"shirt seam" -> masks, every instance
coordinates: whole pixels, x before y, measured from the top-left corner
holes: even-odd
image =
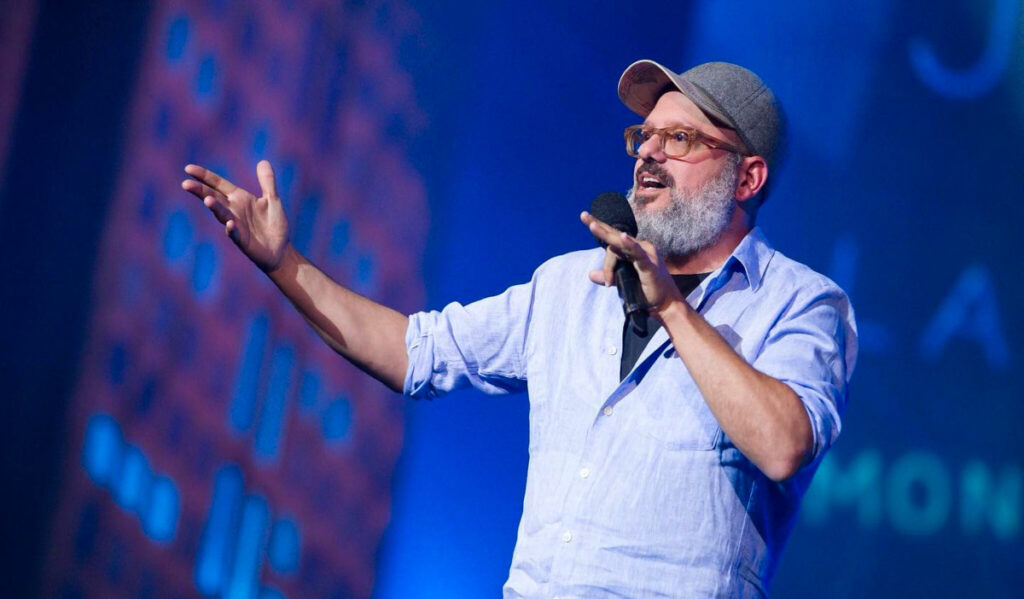
[[[751,484],[749,493],[744,505],[744,513],[743,524],[737,536],[737,543],[732,556],[732,566],[729,570],[729,574],[726,580],[726,589],[731,588],[735,580],[740,579],[739,571],[743,563],[740,559],[740,554],[743,549],[743,543],[747,530],[751,524],[750,509],[759,480],[755,477]]]

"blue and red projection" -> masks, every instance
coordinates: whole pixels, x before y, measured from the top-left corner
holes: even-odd
[[[272,161],[291,225],[294,245],[333,277],[356,290],[408,313],[423,304],[420,262],[427,222],[424,185],[409,161],[407,147],[426,122],[414,98],[411,79],[398,62],[399,46],[415,34],[416,15],[399,2],[343,5],[326,1],[297,3],[155,2],[116,188],[98,262],[90,331],[69,415],[70,442],[47,566],[47,596],[130,597],[369,597],[373,586],[374,557],[390,513],[390,478],[402,441],[401,399],[350,366],[323,344],[273,287],[232,245],[204,206],[179,188],[186,162],[206,165],[255,190],[255,163],[265,157]]]

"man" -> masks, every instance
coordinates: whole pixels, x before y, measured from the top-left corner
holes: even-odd
[[[856,332],[850,302],[833,282],[771,249],[754,223],[778,149],[783,124],[774,95],[755,74],[736,65],[708,62],[679,75],[649,60],[629,66],[619,81],[619,97],[645,121],[626,130],[627,152],[636,158],[630,201],[639,225],[638,240],[583,213],[580,219],[609,248],[570,253],[545,262],[529,283],[512,287],[500,296],[407,317],[338,286],[287,244],[287,226],[268,162],[256,166],[263,195],[258,198],[200,167],[189,164],[183,188],[204,200],[234,242],[269,276],[335,350],[391,388],[415,397],[431,397],[468,384],[490,393],[530,392],[530,459],[523,512],[505,597],[708,597],[765,595],[799,502],[821,457],[837,436],[856,353]],[[652,327],[645,336],[626,326],[618,294],[610,285],[614,263],[622,258],[637,268]]]

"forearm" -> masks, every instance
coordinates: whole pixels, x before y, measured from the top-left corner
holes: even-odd
[[[402,392],[408,361],[404,340],[409,320],[405,315],[368,299],[338,284],[302,256],[292,246],[288,246],[280,265],[268,275],[271,279],[323,339],[336,351],[362,370],[373,376],[395,391]]]
[[[682,300],[670,302],[657,315],[667,330],[677,352],[685,364],[722,429],[743,453],[771,479],[779,481],[792,476],[812,452],[813,436],[809,419],[802,403],[792,389],[780,381],[756,370],[734,351],[716,330],[699,314]]]

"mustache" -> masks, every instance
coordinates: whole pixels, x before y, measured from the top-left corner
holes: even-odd
[[[674,189],[674,179],[661,164],[647,158],[641,166],[637,169],[632,186],[627,195],[629,202],[634,205],[644,205],[651,200],[637,197],[636,192],[639,188],[639,179],[645,174],[649,174],[658,178],[670,189]]]
[[[636,172],[636,179],[638,179],[644,174],[649,174],[658,178],[668,187],[674,187],[674,179],[662,165],[655,161],[648,158],[643,161],[643,163]]]

